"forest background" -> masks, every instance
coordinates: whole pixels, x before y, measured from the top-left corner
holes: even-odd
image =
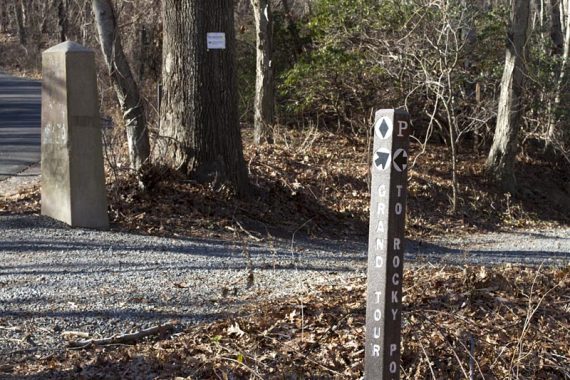
[[[250,0],[236,1],[234,11],[239,115],[244,157],[252,192],[241,198],[225,183],[199,181],[160,162],[155,153],[159,144],[164,25],[160,0],[112,1],[123,50],[140,93],[150,144],[150,165],[133,170],[125,120],[101,46],[91,0],[0,0],[0,68],[10,73],[41,79],[41,52],[66,38],[96,50],[108,189],[113,229],[153,235],[220,238],[270,244],[274,238],[314,237],[365,241],[368,231],[370,164],[374,110],[404,107],[412,116],[413,132],[410,160],[407,236],[421,243],[425,237],[514,229],[554,229],[570,222],[570,180],[569,81],[570,9],[568,0],[515,1],[523,10],[503,0],[372,0],[270,0],[273,28],[274,115],[267,128],[271,141],[256,141],[254,101],[256,92],[256,24]],[[472,267],[426,266],[406,269],[402,378],[568,378],[568,268]],[[139,378],[150,373],[193,378],[268,378],[278,376],[361,378],[365,280],[361,278],[340,287],[324,287],[293,299],[249,307],[238,317],[191,327],[179,336],[132,346],[69,351],[31,363],[15,364],[1,369],[19,374],[54,373],[72,378],[80,371],[87,378],[104,373],[120,373],[123,378]],[[37,186],[4,199],[0,212],[39,214],[40,192]],[[496,145],[498,124],[511,132],[503,147],[514,155],[507,161],[512,170],[506,182],[497,176],[491,156]],[[516,84],[504,69],[518,64]],[[501,105],[512,106],[503,116],[518,116],[501,123]],[[501,92],[515,89],[512,95],[501,103]]]
[[[89,1],[54,0],[50,1],[2,1],[0,10],[3,45],[2,67],[33,77],[40,76],[41,51],[67,38],[96,49],[100,69],[99,84],[105,124],[106,154],[113,220],[126,228],[155,233],[167,230],[185,234],[190,230],[216,234],[229,232],[262,234],[300,229],[310,234],[366,235],[371,133],[375,109],[404,107],[412,116],[413,128],[408,225],[413,234],[520,226],[538,223],[567,223],[570,214],[568,110],[568,7],[566,1],[531,1],[525,30],[524,73],[520,105],[516,107],[515,137],[507,142],[516,156],[512,170],[517,179],[508,185],[494,177],[490,157],[498,123],[499,101],[504,75],[505,57],[514,28],[510,3],[503,1],[408,1],[288,0],[269,2],[273,25],[274,116],[270,128],[274,144],[253,143],[254,106],[256,74],[256,28],[250,1],[236,2],[235,15],[239,108],[245,154],[250,180],[254,185],[254,197],[244,202],[231,196],[231,191],[193,182],[171,170],[153,169],[144,174],[152,189],[141,191],[130,167],[122,114],[99,46],[96,22]],[[157,147],[162,67],[162,22],[160,1],[114,2],[119,34],[129,67],[139,85],[152,148]],[[181,213],[177,204],[188,205],[184,212],[194,212],[193,225],[178,220]],[[27,204],[37,208],[36,200]]]

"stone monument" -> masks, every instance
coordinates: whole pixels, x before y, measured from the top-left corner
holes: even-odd
[[[43,62],[41,142],[41,213],[75,227],[105,229],[109,227],[103,163],[102,137],[100,123],[94,52],[76,43],[67,41],[45,51],[42,56]]]
[[[399,379],[400,363],[401,320],[405,215],[406,206],[409,135],[409,116],[406,112],[398,110],[381,110],[376,113],[374,129],[374,143],[371,172],[372,176],[368,261],[365,360],[365,378],[369,380]]]

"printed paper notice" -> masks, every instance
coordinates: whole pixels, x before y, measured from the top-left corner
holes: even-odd
[[[226,49],[226,37],[225,33],[219,32],[214,32],[212,33],[207,33],[207,49]]]

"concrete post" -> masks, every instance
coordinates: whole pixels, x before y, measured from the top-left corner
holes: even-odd
[[[41,210],[42,214],[64,222],[74,227],[105,229],[109,227],[103,163],[103,156],[94,55],[93,51],[73,42],[67,41],[46,50],[43,55],[42,111]]]

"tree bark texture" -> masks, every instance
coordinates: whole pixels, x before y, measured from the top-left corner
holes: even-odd
[[[28,41],[28,44],[32,50],[32,54],[36,55],[41,49],[41,39],[42,39],[39,2],[28,0],[25,7],[26,13],[25,17]],[[39,63],[39,57],[38,60]]]
[[[272,62],[273,50],[273,24],[270,0],[251,0],[255,20],[256,30],[256,46],[257,50],[256,57],[256,89],[254,109],[255,114],[254,119],[254,144],[259,144],[265,142],[273,143],[271,130],[274,120],[274,71]]]
[[[542,28],[544,20],[545,11],[545,7],[544,0],[531,0],[530,16],[529,20],[531,26],[531,30],[535,30],[539,26]]]
[[[492,146],[486,164],[488,176],[493,180],[505,191],[513,193],[516,191],[516,181],[514,173],[514,164],[518,147],[518,135],[520,128],[523,107],[522,100],[524,85],[527,35],[530,12],[530,0],[514,0],[512,7],[512,22],[508,36],[505,65],[502,80],[499,100],[497,122]]]
[[[27,44],[27,40],[26,29],[24,23],[23,5],[22,0],[14,0],[14,9],[18,33],[19,41],[21,45],[26,46]]]
[[[0,4],[0,31],[1,33],[5,33],[9,29],[8,25],[9,21],[7,10],[8,5],[5,1],[1,1]]]
[[[86,46],[87,45],[91,35],[90,32],[91,29],[90,26],[92,22],[92,15],[91,8],[88,0],[86,0],[80,12],[81,13],[80,24],[80,31],[81,43]]]
[[[68,33],[68,7],[67,0],[58,0],[57,8],[58,16],[58,24],[60,31],[60,41],[64,43],[67,39]]]
[[[560,0],[557,3],[558,9],[557,13],[552,12],[552,23],[554,23],[554,18],[558,16],[558,24],[555,28],[560,30],[550,35],[560,34],[561,42],[557,41],[552,37],[554,45],[561,44],[560,50],[554,52],[561,57],[561,61],[559,69],[555,73],[557,81],[554,97],[554,103],[550,117],[547,135],[547,144],[551,147],[564,146],[568,137],[568,132],[563,130],[565,123],[561,123],[557,115],[561,109],[567,105],[569,98],[566,74],[570,52],[570,0]],[[562,26],[560,18],[564,18],[564,26]],[[560,17],[562,13],[565,17]]]
[[[140,97],[139,89],[133,77],[131,70],[124,53],[114,11],[111,0],[93,0],[92,7],[95,17],[102,50],[123,115],[126,129],[130,162],[131,168],[138,171],[147,163],[150,155],[149,138],[143,104]]]
[[[552,53],[554,55],[560,55],[563,53],[564,45],[564,35],[562,29],[561,14],[560,9],[561,5],[560,0],[550,0],[550,36],[553,44]]]
[[[163,90],[160,113],[160,141],[157,153],[169,165],[201,182],[222,183],[229,182],[239,194],[246,194],[248,186],[247,173],[244,161],[239,123],[235,56],[235,42],[233,0],[164,0],[163,5]],[[207,32],[225,32],[226,49],[207,49]]]
[[[52,9],[53,5],[53,0],[47,0],[45,1],[40,3],[40,15],[41,19],[40,24],[40,33],[43,34],[48,33],[48,26],[50,15],[50,9]]]

